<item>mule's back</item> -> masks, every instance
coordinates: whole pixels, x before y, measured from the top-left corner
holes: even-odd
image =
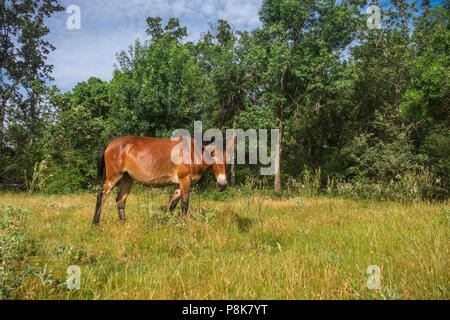
[[[105,150],[106,175],[121,174],[127,173],[135,180],[143,184],[158,187],[178,183],[177,176],[177,165],[171,161],[171,154],[173,147],[177,145],[178,141],[172,141],[168,138],[156,138],[136,136],[125,136],[112,141]]]

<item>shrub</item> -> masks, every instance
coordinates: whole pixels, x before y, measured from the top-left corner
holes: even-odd
[[[30,276],[36,276],[45,284],[51,284],[57,289],[66,289],[65,285],[59,279],[55,280],[51,279],[51,271],[40,267],[38,263],[33,264],[33,259],[38,253],[40,244],[29,238],[23,231],[26,225],[26,218],[31,213],[27,210],[9,206],[5,207],[0,207],[0,300],[13,299],[20,297],[18,292]]]
[[[36,270],[28,263],[31,256],[35,255],[36,251],[36,244],[26,236],[22,231],[23,223],[30,212],[9,206],[4,208],[0,207],[0,300],[14,298],[17,290],[24,282],[29,274]]]
[[[356,197],[366,199],[389,200],[395,200],[409,202],[417,200],[428,200],[434,198],[434,194],[439,186],[435,183],[440,180],[434,176],[428,168],[421,168],[423,169],[407,172],[402,175],[398,175],[389,182],[372,182],[365,179],[356,178],[349,181],[328,179],[326,190],[328,194],[346,197]]]
[[[305,165],[301,176],[299,180],[292,178],[288,178],[286,186],[286,191],[289,196],[313,196],[318,195],[321,187],[321,177],[322,173],[320,168],[314,170]]]

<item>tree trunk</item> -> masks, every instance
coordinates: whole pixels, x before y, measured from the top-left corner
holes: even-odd
[[[3,140],[4,122],[6,110],[6,106],[8,98],[4,97],[2,97],[2,100],[0,110],[0,161],[2,160],[3,152]]]
[[[311,133],[311,129],[309,126],[307,135],[308,151],[308,161],[312,168],[312,144]]]
[[[280,192],[282,188],[281,183],[281,173],[280,166],[281,160],[282,144],[283,128],[283,124],[281,116],[280,115],[279,126],[278,147],[279,152],[276,154],[275,161],[275,191]]]
[[[31,99],[30,110],[30,121],[31,119],[30,128],[30,133],[28,147],[30,151],[32,147],[35,139],[36,121],[36,99],[34,94],[33,93],[33,98]]]
[[[237,159],[233,159],[233,162],[231,164],[231,186],[235,187],[235,160]],[[235,135],[235,117],[233,120],[233,138]],[[234,147],[233,149],[233,154],[234,152]]]

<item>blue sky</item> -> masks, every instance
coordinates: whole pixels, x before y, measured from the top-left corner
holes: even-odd
[[[149,38],[145,33],[147,16],[158,16],[163,18],[164,25],[170,17],[179,17],[181,26],[187,26],[189,36],[188,40],[197,40],[202,32],[209,30],[208,22],[214,22],[218,19],[223,18],[230,22],[238,30],[249,30],[259,26],[258,12],[261,2],[260,0],[100,0],[63,0],[59,2],[66,8],[72,5],[78,5],[81,10],[81,28],[69,30],[66,26],[66,20],[70,15],[65,12],[58,13],[52,16],[48,22],[51,32],[47,38],[57,48],[49,57],[48,62],[54,65],[53,75],[55,79],[54,83],[64,91],[70,90],[78,82],[87,80],[91,75],[106,80],[112,79],[113,66],[116,61],[115,54],[133,44],[136,39],[144,40]]]
[[[52,82],[64,91],[72,89],[78,82],[85,81],[92,76],[108,81],[112,78],[113,66],[116,61],[115,53],[128,48],[137,39],[143,40],[148,38],[145,33],[147,16],[158,16],[163,18],[164,25],[170,17],[178,17],[182,26],[187,26],[189,36],[188,40],[197,40],[202,32],[209,30],[208,22],[214,22],[218,19],[226,19],[237,30],[250,30],[261,25],[258,14],[262,0],[60,0],[61,4],[66,8],[73,4],[81,8],[81,29],[71,29],[66,28],[66,22],[70,14],[63,12],[53,15],[48,21],[51,32],[47,38],[57,48],[49,57],[48,62],[54,65],[53,76],[56,80]],[[390,3],[386,0],[378,1],[384,7]],[[440,4],[443,0],[432,0],[433,4]]]

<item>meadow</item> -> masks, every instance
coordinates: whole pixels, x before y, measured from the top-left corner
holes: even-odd
[[[448,202],[433,203],[421,201],[407,203],[373,200],[358,200],[316,195],[312,196],[274,197],[263,191],[228,188],[224,193],[193,191],[190,202],[190,218],[185,222],[179,218],[180,206],[171,214],[165,214],[172,190],[152,190],[134,186],[126,206],[127,223],[119,222],[114,196],[110,196],[104,208],[99,227],[91,226],[97,194],[51,195],[1,191],[0,196],[0,225],[1,247],[0,294],[3,299],[449,299],[449,218]],[[79,290],[66,289],[67,269],[71,265],[79,265],[81,272],[81,285]],[[381,289],[369,289],[366,284],[370,274],[365,272],[370,265],[380,266]]]

